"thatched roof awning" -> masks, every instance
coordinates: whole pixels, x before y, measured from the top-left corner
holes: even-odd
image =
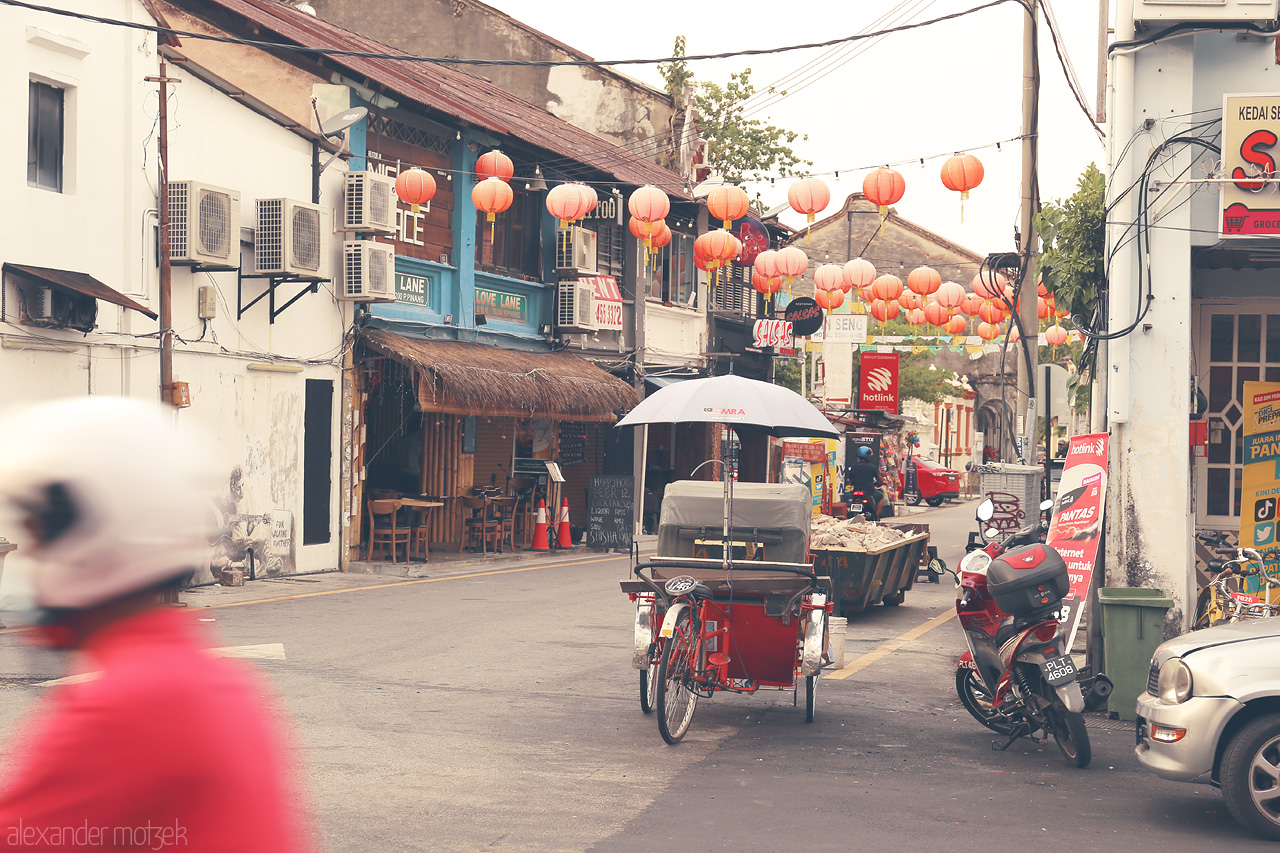
[[[581,422],[617,420],[617,412],[630,410],[641,401],[633,387],[581,358],[565,352],[524,352],[467,342],[423,340],[371,327],[360,332],[361,340],[373,349],[394,358],[414,370],[418,378],[418,396],[423,411],[494,417],[534,417]]]

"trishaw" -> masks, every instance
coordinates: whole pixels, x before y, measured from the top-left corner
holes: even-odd
[[[713,481],[678,481],[667,486],[660,511],[657,555],[633,567],[634,580],[622,581],[622,588],[637,604],[633,663],[640,671],[640,703],[643,712],[657,711],[659,730],[666,743],[676,744],[688,730],[699,698],[709,698],[718,691],[750,694],[762,689],[792,690],[794,705],[804,682],[806,722],[813,722],[815,697],[825,644],[830,582],[806,562],[812,506],[810,490],[797,484],[735,484],[727,506],[721,486]]]

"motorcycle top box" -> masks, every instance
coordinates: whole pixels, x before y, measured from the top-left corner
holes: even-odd
[[[988,590],[1000,609],[1018,618],[1028,618],[1044,615],[1056,608],[1070,590],[1066,563],[1056,550],[1041,544],[1034,544],[1006,553],[991,563],[986,572]]]

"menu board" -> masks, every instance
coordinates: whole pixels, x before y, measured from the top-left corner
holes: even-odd
[[[586,447],[586,427],[583,423],[562,422],[560,426],[559,447],[559,462],[561,466],[568,466],[584,462]]]
[[[588,491],[588,525],[586,533],[586,543],[589,547],[604,548],[630,549],[632,542],[634,503],[634,478],[625,476],[592,476]]]

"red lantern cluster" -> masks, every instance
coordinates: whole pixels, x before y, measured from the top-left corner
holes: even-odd
[[[746,216],[750,208],[750,201],[746,192],[737,186],[726,185],[713,188],[708,195],[706,200],[708,211],[714,219],[721,220],[725,230],[730,229],[733,221]]]
[[[395,188],[398,199],[410,205],[411,212],[417,213],[421,205],[428,204],[435,194],[437,189],[435,180],[428,172],[417,168],[411,168],[400,173],[396,179]]]

